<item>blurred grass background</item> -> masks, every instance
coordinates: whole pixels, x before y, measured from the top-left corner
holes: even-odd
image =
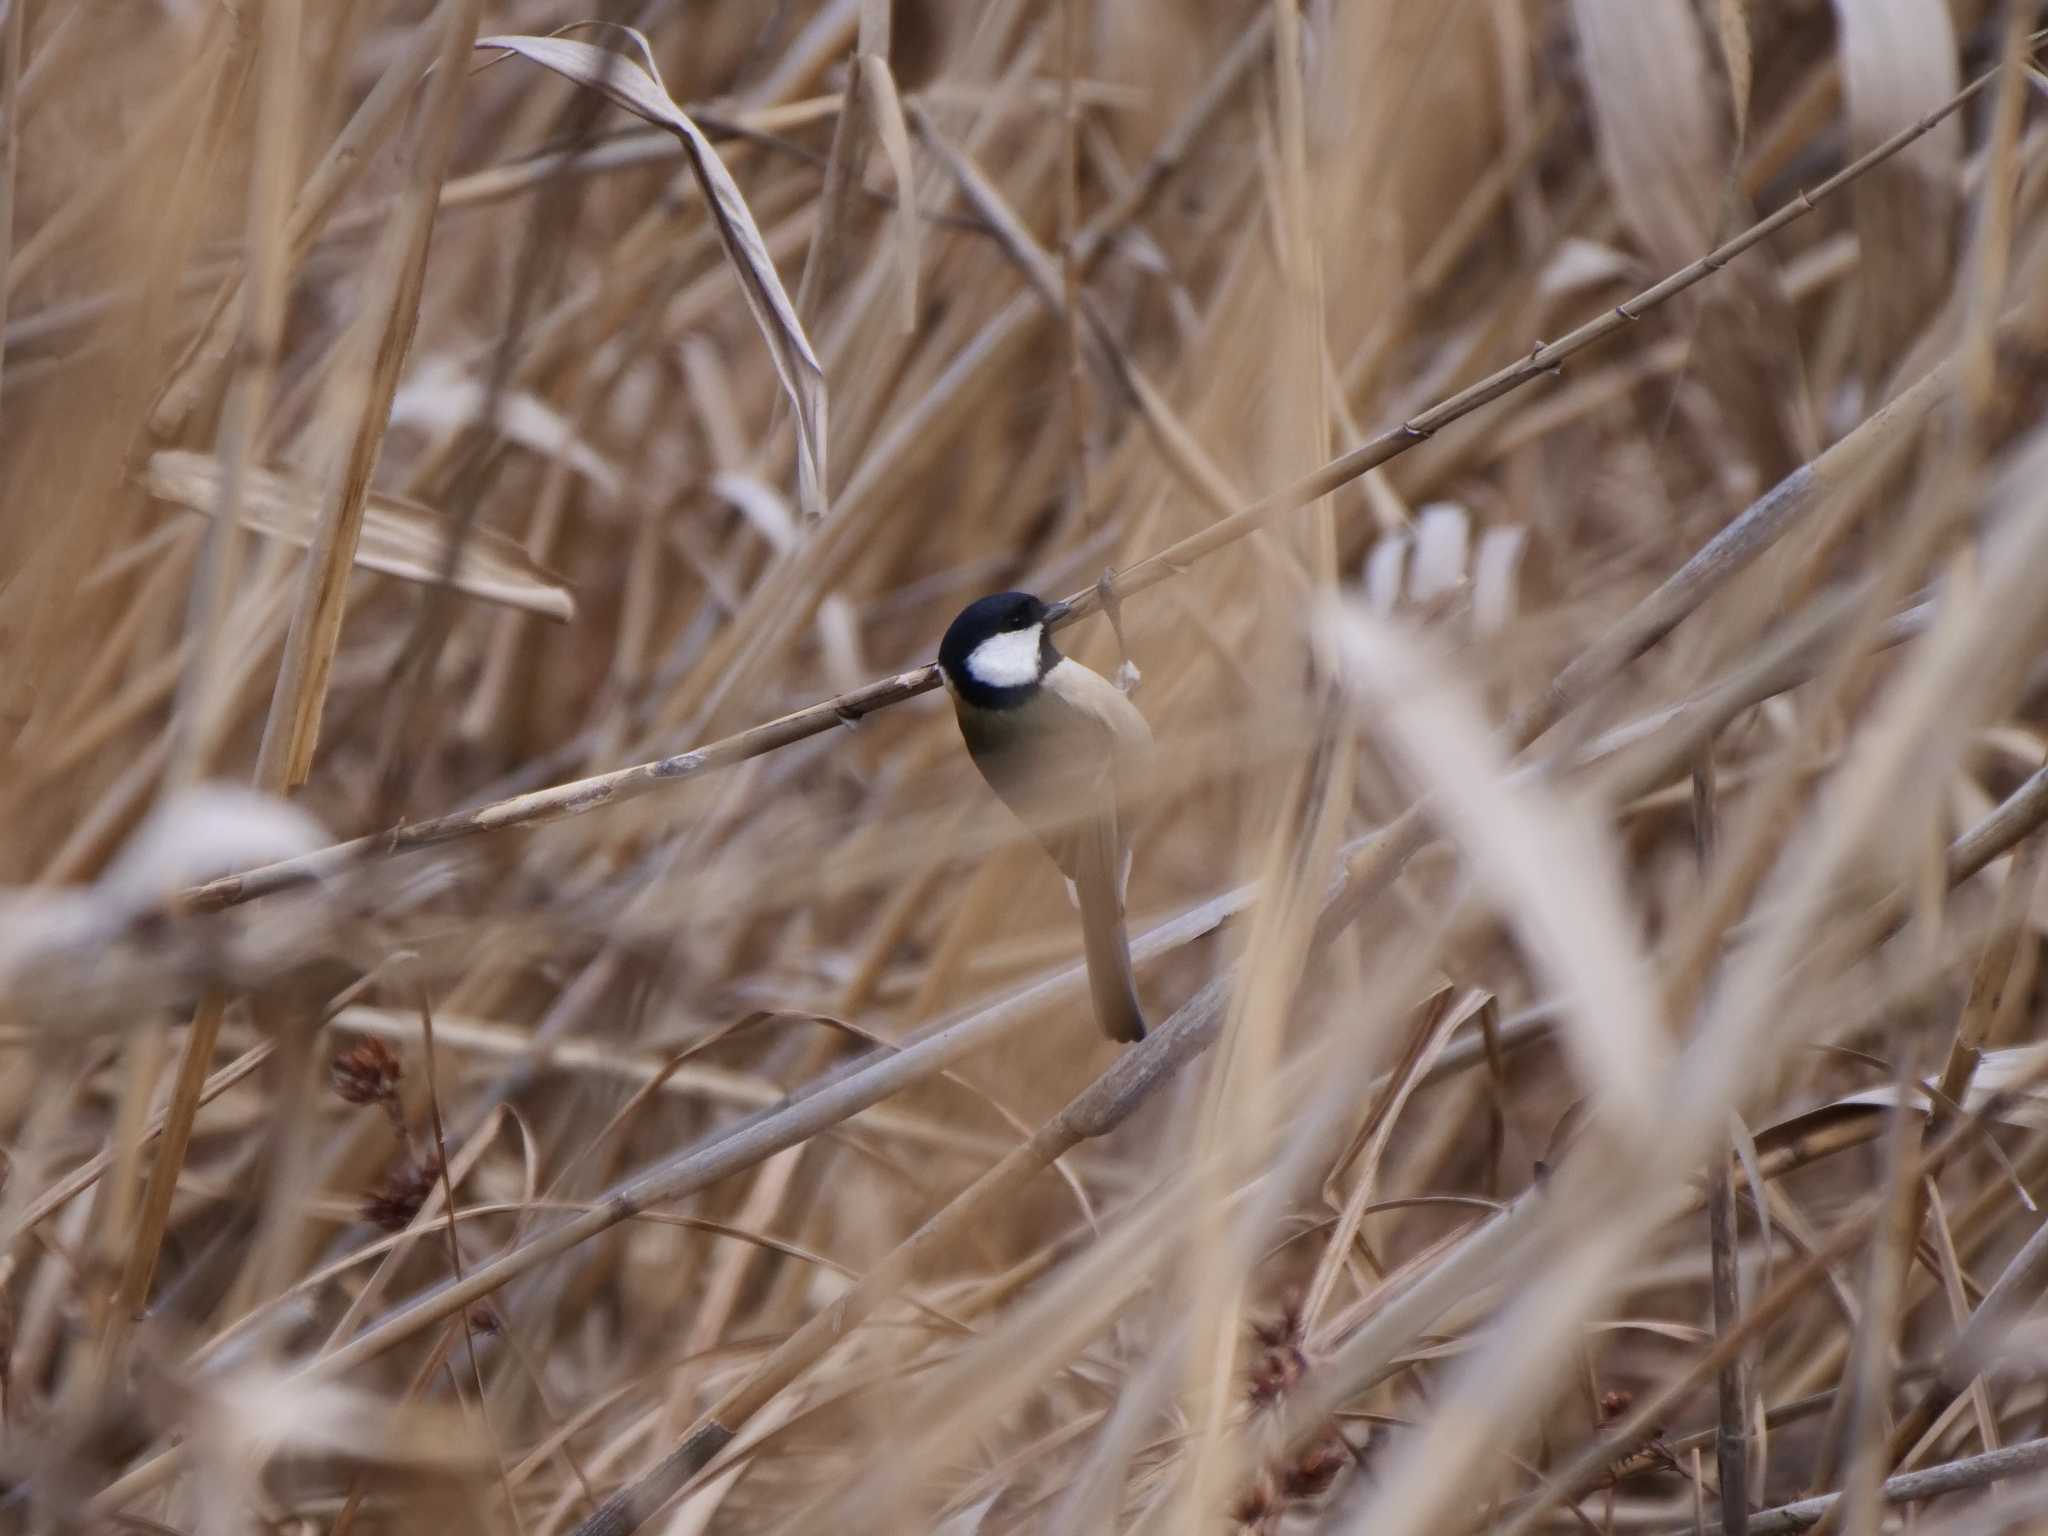
[[[1943,1493],[1921,1524],[1997,1530],[2041,1515],[2043,1261],[2039,825],[2048,809],[2043,127],[2029,3],[1982,0],[838,0],[596,7],[553,0],[1,0],[0,1039],[3,1511],[10,1529],[1075,1530],[1877,1529],[1893,1494]],[[1161,750],[1129,898],[1154,1039],[1121,1058],[1092,1027],[1061,883],[979,783],[922,668],[957,608],[1002,587],[1080,594],[1622,305],[1614,334],[1212,550],[1166,561],[1060,643],[1106,674],[1128,659]],[[797,407],[677,137],[480,38],[586,23],[607,86],[654,78],[715,145],[767,254],[830,402]],[[1632,298],[1984,80],[1963,107],[1668,304]],[[313,884],[188,900],[196,881],[356,840]],[[823,501],[803,505],[798,441],[824,425]]]

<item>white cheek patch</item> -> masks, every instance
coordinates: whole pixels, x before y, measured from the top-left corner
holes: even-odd
[[[965,670],[977,682],[989,688],[1009,688],[1029,685],[1039,680],[1039,659],[1042,641],[1042,626],[1035,624],[1026,629],[1001,633],[981,642],[966,658]]]

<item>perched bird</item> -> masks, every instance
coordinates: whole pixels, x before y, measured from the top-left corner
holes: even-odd
[[[1129,871],[1129,798],[1152,742],[1142,714],[1115,685],[1056,650],[1048,626],[1056,611],[1028,593],[1004,592],[972,602],[949,626],[939,650],[939,663],[968,752],[988,784],[1045,848],[1067,879],[1080,912],[1091,995],[1099,1024],[1113,1041],[1142,1040],[1146,1030],[1134,983],[1125,924],[1124,893]]]

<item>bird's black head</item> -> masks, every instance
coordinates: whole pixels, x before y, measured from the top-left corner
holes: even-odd
[[[1021,592],[1005,592],[981,598],[963,609],[949,627],[939,649],[939,662],[949,685],[960,699],[982,708],[999,709],[1023,703],[1031,697],[1045,673],[1060,660],[1047,624],[1051,610],[1035,596]]]

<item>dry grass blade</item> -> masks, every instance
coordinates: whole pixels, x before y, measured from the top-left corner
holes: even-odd
[[[1629,0],[1573,0],[1572,7],[1589,85],[1597,107],[1598,142],[1624,218],[1657,258],[1667,263],[1708,242],[1720,181],[1713,117],[1707,90],[1711,78],[1697,20],[1689,7],[1636,5]]]
[[[907,333],[915,328],[918,310],[918,279],[922,257],[922,221],[915,203],[916,187],[907,125],[898,93],[886,57],[862,50],[856,60],[861,85],[894,181],[896,198],[895,243],[901,298],[902,329]]]
[[[446,515],[414,501],[372,491],[367,496],[354,561],[359,567],[419,583],[441,582],[451,545],[459,551],[450,584],[467,595],[566,622],[575,617],[574,597],[560,579],[531,559],[520,545],[489,530],[472,530],[458,541]],[[320,494],[314,486],[275,472],[247,470],[239,507],[243,525],[305,549],[313,543],[321,510]],[[152,456],[140,479],[152,494],[198,513],[213,514],[219,504],[220,463],[211,455],[165,449]]]
[[[1747,142],[1754,73],[1752,30],[1749,14],[1750,0],[1717,0],[1715,14],[1722,61],[1729,81],[1733,122],[1738,147]]]
[[[335,409],[344,421],[339,470],[309,551],[258,761],[258,783],[280,790],[305,782],[318,740],[372,473],[380,454],[403,364],[414,334],[439,191],[447,172],[462,89],[454,66],[473,40],[481,7],[478,0],[448,0],[438,9],[441,68],[428,87],[431,109],[425,120],[419,152],[374,272],[377,298],[357,330],[349,378],[336,386]]]
[[[715,226],[797,418],[800,501],[808,516],[822,517],[830,493],[827,472],[827,396],[825,375],[745,199],[708,138],[673,99],[655,73],[623,56],[589,44],[556,37],[500,35],[479,39],[475,46],[519,55],[599,93],[641,119],[676,134],[685,147],[693,173],[705,195]]]
[[[502,391],[494,402],[485,382],[470,376],[449,359],[431,359],[416,368],[399,388],[392,405],[392,423],[449,434],[484,424],[487,410],[491,412],[489,426],[543,457],[560,459],[606,497],[617,499],[623,490],[619,474],[591,445],[578,436],[568,419],[531,393],[517,390]]]
[[[5,26],[4,37],[0,37],[0,97],[4,97],[4,107],[0,107],[0,271],[11,262],[14,246],[16,189],[19,175],[21,128],[21,77],[26,18],[26,6],[15,6],[0,24]],[[5,329],[0,327],[0,382],[4,382],[6,355]]]
[[[1952,126],[1929,135],[1858,187],[1851,200],[1862,260],[1869,264],[1870,281],[1862,285],[1861,343],[1865,365],[1876,376],[1928,320],[1932,305],[1944,291],[1955,248],[1952,232],[1963,146],[1961,133]],[[1839,45],[1852,142],[1868,144],[1884,131],[1879,125],[1923,109],[1953,92],[1958,75],[1953,21],[1945,0],[1860,0],[1837,6]]]
[[[1623,896],[1618,861],[1589,821],[1537,783],[1514,783],[1470,693],[1407,637],[1357,604],[1329,616],[1325,632],[1347,682],[1360,689],[1369,719],[1386,735],[1430,798],[1430,808],[1465,849],[1474,877],[1521,936],[1564,1007],[1567,1049],[1599,1116],[1612,1116],[1617,1135],[1648,1136],[1656,1083],[1669,1059],[1654,986]]]
[[[1700,22],[1690,7],[1634,4],[1631,0],[1573,0],[1573,10],[1596,115],[1596,135],[1609,182],[1629,233],[1662,265],[1717,239],[1739,214],[1723,191],[1736,185],[1727,165],[1727,144],[1742,135],[1747,119],[1737,114],[1734,136],[1721,132]],[[1817,448],[1806,436],[1796,356],[1788,359],[1769,333],[1786,319],[1767,254],[1761,253],[1742,263],[1724,286],[1693,308],[1692,340],[1719,408],[1735,421],[1758,468],[1778,471]],[[1720,36],[1739,107],[1749,95],[1747,33],[1723,8]]]
[[[221,650],[234,598],[240,587],[247,479],[268,424],[291,278],[287,224],[298,147],[302,12],[295,0],[266,12],[259,44],[258,154],[247,211],[246,246],[251,282],[243,313],[239,355],[220,422],[212,525],[208,526],[188,605],[191,652],[181,684],[177,714],[181,728],[169,774],[175,783],[206,773],[214,748],[222,680],[232,676]]]

